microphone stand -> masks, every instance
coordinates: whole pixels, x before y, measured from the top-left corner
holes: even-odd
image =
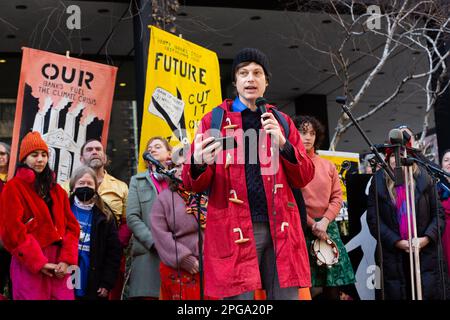
[[[424,161],[419,159],[416,157],[408,157],[407,159],[415,162],[422,166],[429,172],[431,176],[437,178],[440,182],[440,177],[450,177],[450,173],[448,173]]]
[[[204,273],[203,266],[203,252],[202,254],[203,246],[203,241],[201,229],[201,221],[200,217],[201,213],[200,204],[201,206],[201,193],[196,193],[195,196],[197,207],[197,211],[198,233],[198,242],[199,260],[198,258],[199,264],[199,278],[200,296],[200,300],[204,300],[203,274]]]
[[[177,238],[175,234],[176,224],[176,216],[174,200],[174,196],[173,192],[171,193],[173,217],[172,236],[174,240],[175,244],[175,252],[177,267],[177,273],[179,284],[179,299],[182,300],[182,282],[180,269],[180,265],[178,255],[177,242]],[[155,166],[155,171],[164,175],[169,178],[169,179],[178,183],[182,183],[182,180],[176,178],[174,174],[161,166]]]
[[[360,133],[369,146],[370,150],[374,154],[377,161],[387,173],[391,179],[395,181],[394,173],[392,171],[387,164],[383,159],[377,149],[374,145],[369,139],[360,126],[358,122],[353,116],[351,112],[344,102],[341,106],[343,110],[348,116]],[[340,102],[339,100],[338,103]]]
[[[438,183],[441,188],[443,188],[446,192],[450,193],[450,190],[444,183],[440,182],[440,178],[437,178]]]
[[[437,221],[437,231],[438,237],[437,246],[437,250],[439,265],[439,270],[441,278],[442,290],[442,296],[443,300],[446,300],[446,287],[447,283],[443,264],[444,262],[442,250],[442,239],[440,221],[439,217],[438,202],[437,188],[435,187],[432,189],[434,190],[433,194],[436,206],[435,214]],[[445,190],[450,191],[446,185],[440,182],[442,177],[450,177],[450,174],[426,162],[415,157],[408,157],[405,159],[403,159],[406,164],[412,161],[415,162],[427,170],[427,171],[432,178],[435,185],[440,184]]]
[[[203,247],[203,241],[201,229],[200,209],[201,201],[201,193],[196,193],[195,196],[197,207],[197,211],[198,233],[198,242],[199,260],[198,258],[199,264],[199,276],[200,296],[200,300],[204,300],[204,295],[203,272],[204,274],[203,265],[203,255],[202,251]],[[156,172],[163,174],[173,181],[181,184],[183,181],[175,177],[174,173],[156,166]],[[175,209],[174,211],[174,218],[175,216]],[[181,292],[180,294],[180,300],[181,298]],[[177,263],[178,265],[178,260]],[[180,281],[181,283],[181,278]]]
[[[377,253],[380,265],[380,278],[381,300],[385,301],[384,280],[383,255],[381,243],[380,225],[379,210],[378,187],[375,174],[377,170],[378,163],[374,158],[372,163],[371,161],[372,172],[373,186],[374,186],[375,202],[376,221],[377,227],[377,240],[379,244],[377,247]]]
[[[173,181],[177,182],[178,183],[182,183],[182,180],[175,177],[174,173],[171,172],[165,169],[159,168],[161,167],[156,167],[155,171],[162,174],[166,176]]]
[[[354,117],[349,109],[346,104],[346,97],[337,97],[336,102],[340,104],[343,110],[349,118],[353,123],[369,146],[370,150],[375,155],[374,159],[377,163],[381,165],[382,167],[392,180],[396,181],[395,180],[394,174],[387,164],[383,159],[377,149],[374,145],[369,139],[360,126],[358,122]],[[377,171],[373,170],[372,177],[374,185],[375,195],[375,210],[376,214],[377,236],[377,240],[378,244],[377,249],[377,253],[380,266],[381,298],[381,300],[385,300],[384,278],[383,257],[380,228],[379,204],[378,199],[377,181],[376,176],[376,172]],[[374,165],[374,169],[378,166]]]
[[[405,163],[397,163],[397,160],[401,161],[396,158],[396,166],[401,168],[403,167],[406,198],[406,207],[408,230],[409,257],[410,263],[411,288],[412,300],[416,300],[416,289],[417,291],[417,299],[422,301],[422,288],[420,264],[419,246],[417,230],[416,212],[415,205],[415,186],[412,165],[413,163],[409,161],[402,161]],[[403,159],[407,159],[407,151],[405,150]],[[402,178],[398,180],[403,180],[403,176]],[[396,185],[397,187],[397,180]]]

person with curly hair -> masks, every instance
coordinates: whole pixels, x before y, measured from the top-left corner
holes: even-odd
[[[312,287],[322,287],[323,297],[328,300],[339,300],[339,287],[351,284],[355,282],[354,272],[348,255],[340,237],[338,225],[335,220],[339,213],[342,203],[342,193],[338,173],[334,164],[327,160],[322,158],[315,153],[320,147],[325,135],[325,130],[323,126],[316,118],[309,116],[302,116],[294,120],[299,131],[304,145],[308,155],[314,163],[315,169],[314,179],[305,187],[301,189],[304,197],[307,213],[307,230],[305,236],[309,248],[314,239],[326,240],[330,239],[335,243],[339,252],[339,260],[329,268],[325,265],[318,265],[310,249],[310,262],[312,282]]]

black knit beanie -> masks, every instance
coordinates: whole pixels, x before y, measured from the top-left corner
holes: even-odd
[[[267,56],[261,51],[255,48],[244,48],[237,53],[233,61],[232,68],[232,78],[234,82],[235,80],[236,67],[243,62],[254,62],[262,66],[264,70],[266,77],[269,78],[270,74],[269,62]]]

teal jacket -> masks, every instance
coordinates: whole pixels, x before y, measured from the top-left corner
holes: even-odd
[[[160,260],[155,247],[153,238],[150,227],[150,216],[153,203],[157,196],[157,191],[149,175],[149,170],[132,177],[130,182],[126,213],[128,226],[133,234],[132,259],[129,283],[130,290],[129,297],[159,297],[160,281],[159,266]]]

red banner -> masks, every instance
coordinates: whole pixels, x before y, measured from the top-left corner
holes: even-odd
[[[56,172],[58,183],[69,179],[73,170],[80,165],[80,149],[84,142],[93,138],[99,139],[106,148],[110,117],[116,77],[117,68],[106,65],[29,48],[23,48],[23,53],[14,127],[9,175],[10,179],[14,173],[21,139],[30,131],[39,131],[50,148],[49,165]]]

